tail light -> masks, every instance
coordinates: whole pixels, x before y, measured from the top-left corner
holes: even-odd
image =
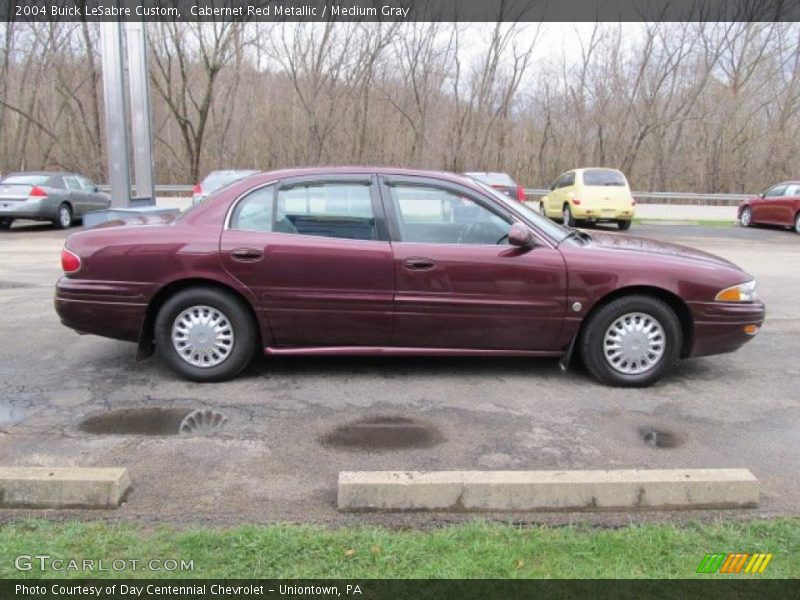
[[[631,206],[635,206],[636,205],[636,201],[635,198],[631,198]]]
[[[81,268],[81,261],[79,256],[66,248],[63,248],[61,252],[61,262],[62,270],[66,273],[75,273]]]
[[[201,184],[196,184],[193,188],[193,195],[201,195],[202,193],[202,188]]]
[[[517,200],[522,203],[526,202],[526,197],[525,190],[522,185],[518,185],[517,188]]]
[[[47,197],[47,192],[40,187],[38,186],[33,186],[30,191],[29,194],[30,197]]]
[[[573,202],[576,205],[580,205],[582,200],[575,198],[574,197]]]

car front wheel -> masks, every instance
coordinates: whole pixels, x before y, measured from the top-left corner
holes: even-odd
[[[800,234],[800,212],[795,216],[794,225],[794,229],[797,234]]]
[[[13,223],[13,218],[4,217],[0,219],[0,230],[6,230],[10,229]]]
[[[752,212],[749,207],[745,207],[740,213],[739,218],[740,224],[744,227],[750,227],[752,224]]]
[[[682,333],[680,323],[674,311],[664,302],[651,296],[634,295],[616,299],[601,307],[589,318],[581,337],[581,353],[584,363],[591,374],[605,384],[623,387],[644,387],[652,384],[671,371],[679,359],[682,342]]]
[[[234,377],[246,367],[252,358],[256,343],[256,325],[247,306],[240,299],[229,293],[213,288],[190,288],[179,292],[168,299],[160,309],[156,317],[154,334],[157,350],[171,368],[187,379],[200,382],[222,381]]]

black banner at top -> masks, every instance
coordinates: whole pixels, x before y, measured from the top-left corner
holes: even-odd
[[[800,21],[800,0],[250,0],[0,0],[0,19],[7,21],[158,21],[270,21],[274,22],[359,21],[536,22],[657,21]]]

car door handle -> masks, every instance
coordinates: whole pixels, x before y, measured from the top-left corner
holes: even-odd
[[[413,257],[405,260],[403,264],[406,269],[413,270],[430,270],[436,267],[436,263],[432,259],[421,257]]]
[[[255,248],[236,248],[230,252],[231,258],[234,260],[241,262],[252,262],[257,261],[263,258],[263,251]]]

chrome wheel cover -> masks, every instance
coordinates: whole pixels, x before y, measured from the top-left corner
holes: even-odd
[[[69,208],[63,205],[59,210],[59,220],[62,227],[68,227],[71,223],[71,214]]]
[[[203,305],[189,307],[180,313],[174,321],[171,336],[173,347],[180,358],[190,365],[203,368],[209,368],[219,365],[229,357],[233,349],[234,343],[234,332],[230,321],[226,315],[216,308]]]
[[[570,216],[571,216],[569,208],[565,208],[563,212],[562,221],[563,219],[563,225],[568,226],[569,226]]]
[[[743,226],[747,227],[750,225],[752,216],[751,212],[748,208],[742,211],[740,217],[740,221]]]
[[[795,232],[799,234],[800,234],[800,214],[798,214],[798,215],[795,219]]]
[[[652,369],[662,360],[664,354],[666,339],[663,327],[660,322],[650,315],[638,312],[624,314],[614,320],[605,333],[603,340],[603,354],[606,361],[612,369],[622,374],[631,375],[643,373]]]

